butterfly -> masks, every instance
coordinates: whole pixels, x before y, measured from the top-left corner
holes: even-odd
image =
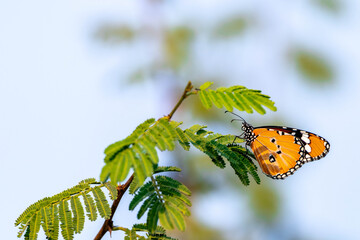
[[[295,128],[274,126],[268,126],[254,127],[248,123],[242,118],[235,113],[229,112],[241,118],[239,119],[234,119],[231,121],[238,120],[243,121],[241,129],[243,130],[243,134],[235,137],[234,142],[236,138],[241,138],[245,140],[247,146],[250,146],[263,172],[268,176],[274,179],[283,179],[291,175],[305,163],[320,159],[326,156],[330,149],[330,143],[322,137],[313,133]]]

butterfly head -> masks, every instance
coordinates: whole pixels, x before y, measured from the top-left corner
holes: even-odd
[[[243,121],[242,126],[241,130],[242,128],[243,132],[245,141],[246,139],[246,144],[250,146],[250,145],[254,140],[256,137],[253,131],[254,129],[254,127],[250,124],[245,121]]]
[[[256,137],[254,133],[253,134],[254,127],[250,124],[245,121],[242,117],[232,112],[226,111],[225,112],[225,113],[229,112],[230,113],[240,118],[238,119],[232,119],[231,122],[236,121],[242,121],[242,125],[241,130],[242,128],[243,132],[244,137],[242,137],[246,140],[246,144],[250,146],[250,145],[254,140]]]
[[[253,129],[254,129],[252,125],[244,121],[243,121],[241,129],[246,133],[247,132],[249,133],[253,131]]]

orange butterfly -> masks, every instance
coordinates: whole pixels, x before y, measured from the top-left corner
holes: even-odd
[[[243,121],[242,125],[243,137],[237,135],[236,138],[241,138],[246,141],[246,145],[250,146],[263,172],[268,176],[275,179],[283,179],[292,174],[304,164],[311,161],[317,160],[326,156],[330,148],[330,143],[323,138],[313,133],[294,128],[274,126],[268,126],[254,127],[246,122],[245,120],[236,114],[232,113],[242,119],[234,119],[231,121],[238,120]]]

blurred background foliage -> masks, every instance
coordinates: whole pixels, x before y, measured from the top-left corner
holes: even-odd
[[[141,84],[147,81],[154,82],[154,86],[164,84],[169,91],[168,97],[174,98],[168,101],[175,104],[187,81],[191,80],[196,87],[208,80],[216,82],[214,87],[236,85],[241,85],[243,81],[229,82],[224,76],[202,72],[198,59],[205,59],[201,55],[221,45],[225,46],[231,44],[242,45],[241,39],[250,34],[256,35],[256,31],[262,31],[261,24],[257,16],[251,13],[244,13],[242,9],[238,9],[239,14],[230,14],[225,18],[217,18],[214,22],[204,25],[185,19],[182,23],[170,24],[163,19],[161,8],[167,1],[154,1],[150,0],[145,3],[153,6],[149,8],[155,11],[150,16],[157,15],[156,19],[150,20],[144,17],[137,28],[125,22],[111,22],[103,23],[99,28],[94,30],[94,37],[97,42],[111,48],[120,47],[126,48],[128,53],[139,44],[146,42],[146,46],[155,52],[150,61],[131,70],[127,78],[127,84]],[[220,170],[205,156],[194,150],[191,154],[178,151],[172,157],[171,164],[177,163],[183,170],[179,178],[193,192],[192,199],[194,204],[192,208],[192,216],[188,219],[186,232],[173,232],[173,236],[182,239],[212,240],[231,239],[262,239],[264,235],[269,239],[310,239],[294,231],[282,231],[280,226],[283,222],[281,217],[286,214],[280,206],[282,202],[282,197],[273,180],[261,175],[262,182],[259,186],[254,182],[248,187],[244,187],[230,169]],[[305,47],[305,43],[298,42],[291,45],[288,55],[289,46],[284,45],[282,49],[277,49],[278,55],[283,57],[283,63],[293,65],[301,83],[321,86],[333,84],[336,80],[336,69],[328,58],[316,50],[316,46]],[[197,123],[211,124],[218,127],[220,133],[225,123],[229,129],[233,125],[232,134],[239,134],[239,126],[224,121],[223,111],[216,109],[206,110],[194,98],[185,102],[181,109],[176,114],[176,119],[184,122],[189,125]],[[218,226],[210,225],[204,218],[199,216],[197,208],[204,212],[202,216],[217,210],[206,208],[209,196],[215,196],[220,209],[228,203],[225,192],[233,194],[240,200],[232,203],[239,209],[248,209],[238,213],[235,227],[230,230],[220,222]],[[334,0],[311,0],[314,8],[319,8],[331,13],[341,14],[341,2]],[[273,119],[274,125],[282,123],[282,119]],[[233,61],[231,67],[238,68],[238,63]],[[220,213],[227,214],[220,211],[219,216],[219,221],[225,217]],[[226,59],[228,49],[224,48],[224,53]],[[223,64],[219,64],[217,68],[223,68]],[[198,50],[205,43],[206,47]],[[266,90],[262,89],[266,95]]]
[[[342,6],[340,1],[336,0],[313,0],[314,4],[319,6],[321,8],[331,13],[336,14],[340,13],[342,9]]]

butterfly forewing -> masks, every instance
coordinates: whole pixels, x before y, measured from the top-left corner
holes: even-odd
[[[330,146],[328,142],[323,138],[315,134],[305,131],[292,128],[269,126],[254,128],[252,131],[255,137],[250,145],[263,172],[269,176],[278,179],[282,179],[292,174],[306,162],[316,160],[322,158],[328,153]]]

